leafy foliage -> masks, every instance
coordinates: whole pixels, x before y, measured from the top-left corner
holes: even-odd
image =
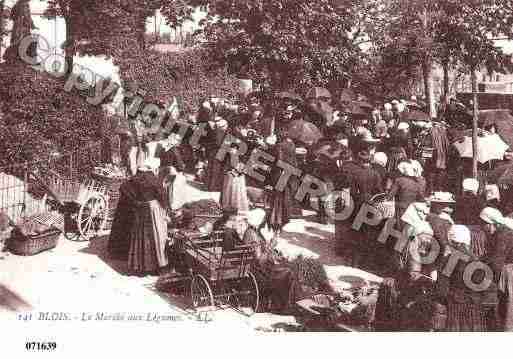
[[[300,86],[306,84],[327,85],[331,82],[340,80],[345,73],[351,71],[357,61],[359,50],[352,42],[351,35],[353,21],[352,10],[353,2],[328,0],[301,1],[293,0],[255,0],[238,1],[216,0],[208,3],[208,15],[202,24],[210,55],[219,64],[229,64],[230,71],[239,75],[249,76],[278,89]]]
[[[64,89],[64,80],[55,78],[47,74],[38,72],[20,62],[0,66],[0,78],[4,85],[0,90],[0,98],[2,98],[2,106],[1,110],[3,114],[0,118],[0,152],[3,153],[2,160],[6,161],[19,162],[43,159],[53,151],[67,151],[78,148],[99,137],[105,120],[101,107],[90,106],[81,95],[76,92],[67,93]]]
[[[151,50],[141,50],[137,52],[131,52],[131,57],[122,58],[116,62],[120,67],[120,71],[123,82],[144,90],[146,101],[164,105],[176,96],[182,100],[185,112],[190,112],[196,110],[201,100],[209,96],[229,98],[233,96],[237,85],[236,78],[227,74],[225,69],[210,69],[208,54],[202,49],[191,49],[178,53],[161,53]]]
[[[371,44],[370,50],[371,56],[367,63],[367,70],[363,80],[369,83],[383,84],[383,92],[394,92],[399,87],[407,87],[410,79],[417,77],[421,68],[429,70],[434,62],[450,66],[464,65],[468,68],[486,66],[489,70],[502,72],[510,66],[510,58],[494,45],[493,38],[499,36],[513,38],[513,14],[511,1],[505,0],[462,0],[438,0],[434,1],[420,0],[403,1],[399,0],[367,0],[360,6],[361,20],[358,25],[358,34]],[[393,81],[389,84],[385,81],[387,77]]]

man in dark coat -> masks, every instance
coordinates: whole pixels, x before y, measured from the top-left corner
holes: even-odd
[[[336,190],[348,188],[355,205],[353,213],[348,220],[336,222],[336,237],[338,241],[337,252],[341,255],[347,258],[352,266],[358,266],[361,261],[361,257],[366,255],[369,249],[369,237],[373,235],[366,228],[362,228],[358,231],[352,229],[352,224],[362,204],[370,200],[373,195],[383,192],[383,182],[378,172],[371,167],[370,162],[370,153],[369,148],[362,144],[358,152],[356,161],[347,162],[342,169],[342,173],[335,185]]]

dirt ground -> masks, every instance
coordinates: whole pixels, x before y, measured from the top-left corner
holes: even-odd
[[[158,313],[163,316],[175,316],[185,320],[198,321],[198,315],[190,310],[186,298],[171,295],[158,291],[155,287],[158,278],[149,276],[143,278],[126,276],[126,263],[110,259],[107,254],[108,233],[88,242],[73,242],[61,237],[56,248],[31,257],[24,257],[6,253],[0,253],[0,319],[15,320],[19,312],[68,312],[74,321],[84,312],[127,313]],[[345,278],[357,278],[369,282],[379,282],[381,278],[354,268],[346,267],[334,253],[334,226],[315,223],[305,213],[304,217],[292,220],[285,228],[281,238],[278,243],[278,248],[288,257],[293,258],[299,255],[314,257],[322,262],[334,287],[345,288],[351,285]],[[295,318],[261,313],[249,316],[231,309],[215,309],[200,321],[223,326],[252,330],[258,328],[270,328],[277,322],[295,325]],[[196,199],[212,196],[192,189]]]

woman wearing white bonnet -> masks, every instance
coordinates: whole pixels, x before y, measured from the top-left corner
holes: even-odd
[[[410,161],[404,161],[398,164],[398,169],[401,175],[395,179],[390,189],[388,196],[389,199],[395,199],[395,203],[396,219],[399,225],[398,228],[402,228],[402,222],[401,217],[412,203],[425,199],[426,183],[422,177],[417,177],[414,167]]]
[[[500,297],[499,312],[504,313],[504,315],[501,319],[498,330],[507,331],[513,331],[513,292],[513,219],[504,217],[500,211],[491,207],[487,207],[481,212],[480,217],[483,222],[483,227],[485,231],[489,236],[488,241],[492,243],[494,248],[492,252],[488,253],[489,263],[494,273],[495,281],[498,285]]]
[[[372,162],[385,168],[386,168],[388,160],[388,156],[383,152],[375,152],[373,156],[373,160]]]
[[[131,180],[134,187],[133,206],[134,215],[127,238],[129,243],[128,260],[128,270],[131,275],[138,275],[155,274],[164,269],[169,263],[166,251],[166,244],[168,239],[166,214],[165,209],[167,206],[165,192],[156,174],[157,169],[155,161],[149,159],[145,161],[143,166],[139,167],[136,176]]]
[[[471,225],[479,225],[480,221],[479,216],[481,210],[485,207],[483,197],[478,195],[480,185],[478,180],[473,178],[465,178],[462,184],[463,192],[457,199],[455,209],[455,219],[458,224]]]
[[[477,179],[471,178],[468,178],[464,179],[462,184],[463,190],[474,194],[477,194],[479,189],[479,182]]]

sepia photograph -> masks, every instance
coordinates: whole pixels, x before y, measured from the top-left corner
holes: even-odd
[[[0,0],[0,329],[0,344],[12,347],[18,358],[31,353],[106,353],[131,343],[137,351],[151,346],[160,355],[183,340],[192,354],[236,351],[245,356],[280,347],[326,356],[333,354],[316,349],[316,340],[330,339],[344,355],[364,355],[361,349],[394,352],[393,342],[372,342],[381,335],[418,333],[421,342],[436,343],[449,333],[513,332],[513,0]],[[357,342],[362,347],[353,353],[346,348]]]

